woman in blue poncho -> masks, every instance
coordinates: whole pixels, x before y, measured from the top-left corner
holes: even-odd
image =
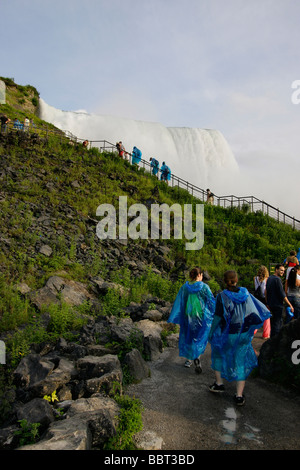
[[[210,289],[206,284],[202,282],[203,276],[203,271],[199,268],[193,268],[190,273],[191,282],[186,282],[180,289],[174,302],[168,322],[180,325],[179,342],[179,355],[186,358],[185,367],[191,367],[193,359],[196,367],[195,371],[201,374],[200,356],[204,351],[208,341],[208,337],[212,322],[215,308],[215,299]]]
[[[168,183],[169,180],[170,182],[171,176],[171,171],[169,167],[163,162],[160,170],[161,172],[161,181],[164,181]]]
[[[211,345],[212,363],[212,367],[215,372],[216,380],[214,384],[210,387],[210,391],[215,392],[224,392],[223,378],[229,381],[236,381],[236,390],[235,401],[237,405],[242,405],[246,402],[243,393],[246,379],[254,367],[257,367],[257,358],[251,343],[255,330],[261,327],[264,321],[272,316],[266,306],[249,293],[247,289],[242,287],[237,287],[238,277],[236,271],[227,271],[224,276],[224,280],[226,284],[226,289],[217,296],[215,313],[209,338]]]
[[[132,156],[132,164],[134,165],[138,165],[141,160],[142,152],[135,146],[133,147]]]

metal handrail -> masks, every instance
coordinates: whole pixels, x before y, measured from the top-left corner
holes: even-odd
[[[269,216],[278,221],[290,225],[296,230],[300,230],[300,221],[293,217],[281,211],[281,210],[254,196],[245,196],[239,197],[234,195],[222,196],[214,195],[217,205],[224,208],[233,207],[243,208],[244,207],[249,208],[253,212],[260,211],[264,214]],[[176,186],[186,190],[194,196],[204,202],[206,201],[207,191],[177,176],[172,174],[171,177],[171,185],[172,187]],[[97,143],[104,143],[100,148],[104,150],[115,151],[117,150],[116,145],[104,140],[100,141],[91,141],[90,144]],[[144,169],[147,168],[150,173],[151,171],[151,164],[145,160],[141,159],[141,163]],[[130,156],[133,155],[129,152],[125,152]]]
[[[260,211],[265,214],[278,221],[290,225],[296,230],[300,230],[300,220],[297,219],[283,212],[279,209],[254,196],[247,196],[239,197],[234,195],[222,196],[213,195],[216,201],[216,205],[223,208],[234,207],[242,208],[245,207],[249,208],[253,212]],[[64,136],[73,142],[78,143],[84,142],[87,140],[76,137],[70,131],[62,130],[58,131],[58,130],[45,126],[43,127],[39,127],[34,124],[30,125],[29,129],[25,129],[23,125],[20,129],[14,127],[14,122],[10,121],[6,126],[13,131],[24,131],[35,132],[40,131],[48,136],[50,134]],[[171,186],[184,189],[203,202],[205,202],[207,194],[205,190],[175,175],[171,174]],[[95,144],[102,144],[95,146],[102,151],[106,151],[113,152],[117,151],[117,145],[105,140],[94,140],[89,142],[90,149]],[[150,163],[143,159],[141,159],[140,164],[151,173],[151,167]],[[131,152],[126,152],[131,158],[132,156]],[[260,209],[253,210],[259,205]]]

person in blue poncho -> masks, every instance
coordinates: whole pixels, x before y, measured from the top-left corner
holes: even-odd
[[[166,181],[166,182],[170,181],[171,177],[171,171],[169,167],[163,161],[161,168],[161,181]]]
[[[226,271],[224,275],[224,280],[227,288],[217,295],[215,313],[209,337],[209,341],[211,345],[212,368],[215,372],[216,381],[208,389],[212,392],[224,392],[223,378],[230,382],[236,380],[236,388],[235,401],[237,405],[243,405],[245,402],[244,390],[246,378],[257,364],[257,358],[251,343],[255,330],[261,327],[264,321],[271,316],[270,312],[265,305],[248,292],[246,288],[237,286],[238,278],[236,271]]]
[[[180,289],[175,300],[169,317],[168,322],[180,325],[179,342],[179,355],[186,358],[185,366],[189,368],[194,360],[195,370],[198,374],[202,372],[200,361],[200,356],[204,351],[207,345],[208,337],[212,322],[215,308],[215,299],[208,285],[203,282],[203,271],[199,268],[195,267],[190,272],[190,282],[187,281]]]
[[[159,161],[152,157],[150,159],[151,163],[150,165],[152,170],[152,174],[155,176],[156,176],[159,170]]]
[[[138,165],[141,160],[142,152],[135,146],[133,147],[132,156],[132,164],[134,164]]]

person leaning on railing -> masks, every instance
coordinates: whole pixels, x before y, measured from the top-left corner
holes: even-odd
[[[1,126],[1,132],[5,133],[7,128],[7,124],[11,121],[10,120],[5,114],[3,114],[0,116]]]

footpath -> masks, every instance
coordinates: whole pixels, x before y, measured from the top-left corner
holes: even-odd
[[[144,428],[141,435],[156,437],[156,449],[163,450],[299,450],[300,400],[299,394],[266,381],[253,375],[247,379],[245,388],[246,404],[242,406],[235,406],[233,399],[235,383],[225,383],[225,392],[221,394],[212,393],[207,389],[214,381],[214,373],[211,368],[209,344],[201,360],[203,372],[196,375],[194,367],[188,368],[183,367],[184,360],[178,356],[178,348],[166,348],[158,360],[150,363],[151,376],[140,383],[131,385],[126,393],[141,400],[144,408],[143,417]],[[263,341],[259,331],[253,341],[253,347],[258,353]]]

